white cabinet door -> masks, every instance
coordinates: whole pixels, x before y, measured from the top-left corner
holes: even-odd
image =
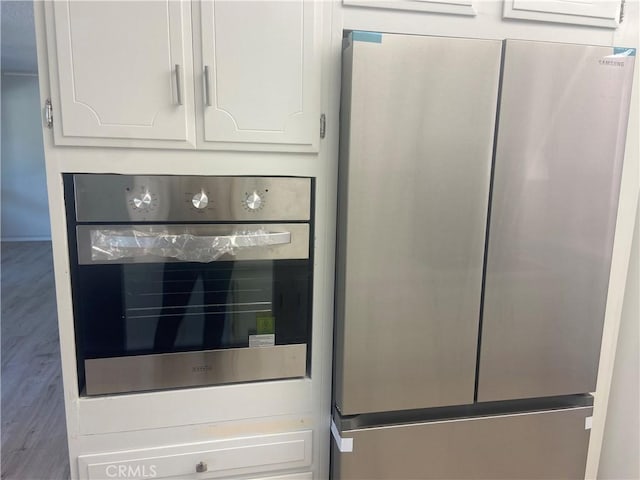
[[[354,6],[380,8],[392,10],[403,10],[423,12],[429,12],[464,15],[476,15],[476,11],[473,4],[473,0],[343,0],[343,4],[349,6]]]
[[[104,145],[99,139],[160,140],[194,143],[194,130],[190,3],[167,0],[133,1],[83,1],[68,0],[53,2],[53,7],[59,95],[59,114],[54,100],[56,144],[88,144],[78,138],[91,138],[89,144]],[[126,146],[138,146],[135,142],[127,141]]]
[[[254,1],[206,0],[201,2],[201,63],[196,66],[197,84],[201,86],[201,112],[203,141],[198,147],[228,149],[314,151],[318,149],[320,117],[320,27],[320,2],[305,0],[260,0]]]
[[[616,0],[505,0],[504,17],[528,20],[533,20],[574,24],[616,28],[620,12],[621,2]]]

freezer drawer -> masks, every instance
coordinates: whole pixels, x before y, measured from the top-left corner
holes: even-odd
[[[431,479],[438,480],[487,479],[496,480],[537,479],[580,479],[584,477],[590,430],[585,428],[587,419],[592,413],[592,407],[580,407],[570,409],[458,420],[454,420],[344,431],[341,437],[354,439],[352,452],[339,452],[334,440],[332,448],[332,480],[376,480]]]
[[[614,48],[507,40],[506,44],[490,220],[479,372],[478,402],[561,395],[593,391],[595,386],[607,292],[632,79],[634,58]]]
[[[501,51],[500,41],[353,32],[351,46],[345,50],[343,90],[336,295],[336,354],[335,401],[342,414],[350,414],[422,408],[473,402],[486,218]]]

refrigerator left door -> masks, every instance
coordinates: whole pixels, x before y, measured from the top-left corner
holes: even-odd
[[[344,54],[344,63],[338,233],[335,402],[342,415],[423,408],[473,402],[487,207],[502,43],[497,41],[354,32]]]

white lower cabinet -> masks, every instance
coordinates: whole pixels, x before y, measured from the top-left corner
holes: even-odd
[[[91,455],[83,455],[78,458],[80,478],[92,480],[116,479],[146,479],[153,478],[172,479],[176,478],[185,479],[226,478],[240,475],[257,480],[278,480],[311,479],[311,473],[295,473],[282,476],[268,476],[270,472],[292,469],[304,469],[311,466],[312,456],[312,430],[229,439],[145,449],[130,450]]]

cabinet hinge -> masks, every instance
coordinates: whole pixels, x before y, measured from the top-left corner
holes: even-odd
[[[50,99],[47,99],[45,103],[45,117],[46,125],[49,129],[53,127],[53,111],[52,104]]]
[[[323,139],[325,138],[326,130],[326,119],[325,114],[321,114],[320,119],[320,138]]]
[[[621,0],[620,11],[619,19],[619,23],[622,23],[625,15],[625,1],[627,0]]]

